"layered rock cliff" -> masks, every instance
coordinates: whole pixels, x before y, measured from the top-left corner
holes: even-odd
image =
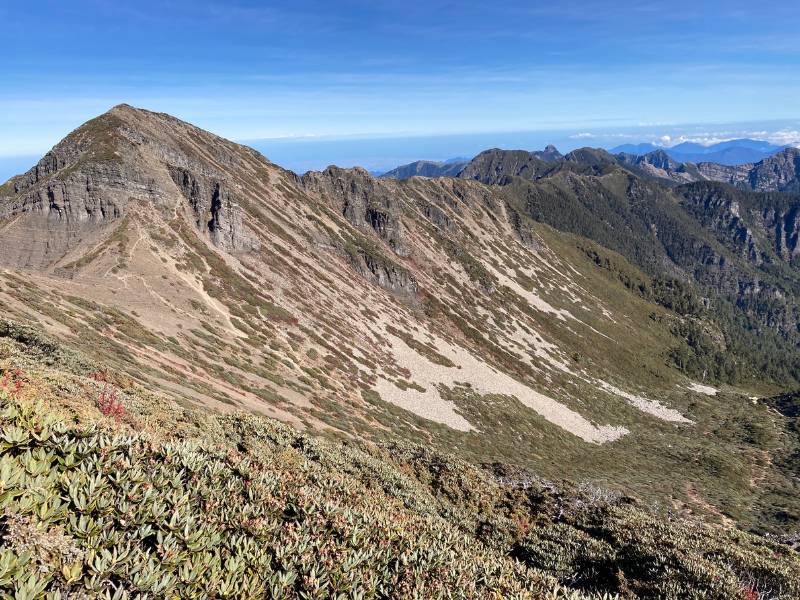
[[[182,208],[175,203],[182,196],[195,216],[196,226],[216,244],[229,251],[246,251],[256,243],[243,222],[234,191],[236,184],[224,171],[231,166],[259,159],[256,152],[188,127],[172,117],[155,113],[142,113],[126,105],[120,105],[76,130],[56,146],[30,171],[9,181],[0,190],[0,217],[5,222],[1,244],[9,263],[32,267],[53,267],[76,248],[94,244],[128,213],[152,211],[164,215]]]
[[[759,162],[731,167],[712,163],[701,163],[697,165],[699,171],[707,179],[729,183],[733,185],[758,191],[765,191],[796,192],[800,191],[800,148],[787,148]]]

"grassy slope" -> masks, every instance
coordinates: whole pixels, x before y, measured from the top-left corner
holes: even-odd
[[[738,367],[725,378],[730,381],[743,380],[754,382],[768,380],[794,386],[798,380],[796,321],[796,273],[788,263],[767,258],[764,264],[756,265],[743,256],[738,241],[730,239],[724,229],[716,231],[703,221],[709,218],[706,210],[689,207],[681,195],[709,187],[717,190],[722,197],[742,202],[743,209],[750,210],[759,203],[785,209],[790,201],[775,194],[762,195],[748,194],[723,185],[702,183],[682,187],[676,193],[616,169],[601,177],[574,178],[561,173],[535,182],[513,177],[503,189],[510,204],[520,212],[563,231],[584,236],[623,255],[650,275],[693,279],[701,292],[712,300],[714,321],[725,333],[731,354],[737,359]],[[738,288],[757,281],[766,289],[761,293],[744,293]],[[761,248],[769,254],[770,240],[759,240]],[[783,295],[773,294],[772,289],[778,289]],[[745,214],[745,223],[753,216]]]
[[[664,423],[574,377],[563,375],[547,384],[567,390],[572,407],[598,423],[627,423],[634,433],[608,446],[589,445],[553,426],[513,398],[478,395],[468,389],[454,388],[450,394],[463,414],[473,422],[485,424],[477,432],[461,433],[422,419],[366,393],[369,420],[345,403],[323,400],[303,386],[296,389],[312,402],[313,415],[337,430],[378,441],[395,439],[399,436],[477,461],[497,461],[518,464],[546,477],[574,479],[630,491],[650,503],[675,504],[675,510],[713,515],[718,511],[750,530],[779,532],[796,529],[800,515],[800,495],[792,493],[798,486],[791,474],[774,467],[774,457],[789,455],[798,448],[797,436],[786,433],[782,418],[736,392],[710,397],[686,391],[683,380],[665,364],[664,349],[679,343],[662,321],[670,313],[630,293],[618,281],[619,273],[594,266],[581,248],[589,242],[537,224],[536,231],[556,253],[586,274],[582,283],[634,327],[622,327],[590,312],[582,314],[587,324],[608,335],[593,337],[592,343],[546,318],[536,317],[538,328],[571,354],[574,365],[591,373],[614,375],[609,381],[677,408],[697,424],[683,428]],[[119,338],[138,347],[172,351],[190,364],[237,389],[248,389],[229,364],[247,371],[257,368],[251,363],[239,363],[253,354],[247,341],[236,341],[236,347],[219,347],[219,337],[208,336],[219,355],[228,355],[227,364],[212,363],[141,326],[135,317],[78,299],[46,294],[22,279],[10,276],[8,290],[27,306],[38,306],[44,314],[64,323],[80,337],[80,343],[105,363],[158,386],[157,378],[175,378],[186,382],[186,372],[144,369],[127,347],[100,333],[111,327],[123,334]],[[644,282],[650,279],[613,253],[598,247],[598,251],[614,260],[614,270],[625,270],[625,277]],[[481,314],[467,306],[463,312],[473,327],[480,327]],[[283,346],[276,346],[275,361],[289,356]],[[311,376],[330,376],[330,368],[309,371]],[[267,402],[276,401],[263,390],[250,388]],[[214,394],[208,387],[194,387],[199,393]],[[502,303],[505,297],[496,292],[494,302]],[[259,322],[243,313],[254,328]]]
[[[615,324],[590,310],[597,305],[587,298],[580,317],[607,337],[576,335],[570,326],[530,308],[506,288],[483,294],[475,284],[449,280],[456,301],[429,319],[517,377],[529,380],[597,423],[625,423],[633,433],[607,448],[586,445],[545,421],[510,397],[477,397],[469,390],[455,389],[451,392],[460,410],[479,426],[478,432],[460,433],[426,421],[375,398],[369,407],[338,393],[340,383],[370,370],[370,365],[338,352],[346,341],[335,315],[320,315],[312,327],[294,327],[295,304],[288,313],[268,287],[234,270],[186,229],[171,223],[150,238],[163,237],[165,247],[185,247],[176,269],[185,275],[214,273],[202,279],[206,293],[229,308],[234,325],[246,336],[223,336],[199,305],[191,307],[198,321],[171,336],[148,327],[121,293],[119,302],[44,291],[20,275],[4,275],[0,291],[74,333],[82,347],[151,386],[181,385],[186,401],[203,402],[200,396],[231,405],[242,391],[252,394],[259,407],[279,409],[296,422],[328,426],[338,433],[381,441],[396,434],[474,459],[514,462],[549,477],[567,476],[632,490],[650,500],[681,500],[695,512],[707,511],[707,503],[746,526],[780,531],[800,518],[800,502],[793,479],[771,465],[772,457],[796,447],[796,440],[784,434],[782,421],[737,393],[711,398],[685,392],[685,378],[665,365],[664,351],[677,342],[664,320],[678,318],[626,291],[613,274],[602,272],[574,247],[573,240],[537,223],[529,224],[566,263],[586,274],[579,281],[614,312]],[[591,225],[602,228],[603,242],[619,241],[618,249],[645,265],[659,258],[648,254],[652,207],[631,205],[626,196],[629,179],[618,174],[574,182],[564,174],[547,183],[571,202],[550,202],[550,194],[539,198],[540,208],[555,211],[543,220],[577,218],[577,232]],[[511,308],[529,315],[524,321],[553,341],[573,360],[569,365],[606,379],[620,387],[663,401],[687,414],[697,426],[679,428],[662,422],[597,389],[597,385],[560,372],[538,373],[500,347],[484,314],[475,303],[476,295],[498,317]],[[534,281],[525,273],[530,262],[507,240],[491,237],[496,256],[475,242],[472,226],[440,234],[428,223],[430,238],[463,267],[470,279],[493,281],[486,268],[490,261],[514,268],[516,282],[559,307],[566,302],[561,276]],[[345,254],[370,253],[380,263],[393,255],[374,238],[347,228],[340,239]],[[120,266],[128,257],[124,240],[145,247],[123,224],[97,260]],[[662,211],[659,230],[689,231],[687,223],[672,214],[671,197],[663,192],[653,201]],[[419,180],[396,189],[406,197],[437,198],[443,190]],[[259,214],[272,237],[289,242],[293,229],[274,215]],[[496,197],[484,205],[474,200],[463,204],[488,226],[496,217]],[[286,274],[296,269],[273,254],[264,256],[263,264],[282,264]],[[426,220],[412,216],[422,210],[403,215],[407,225],[422,229]],[[764,495],[784,494],[778,514]],[[140,360],[160,352],[170,356],[156,365]],[[291,393],[309,404],[300,409],[283,395]],[[320,216],[328,209],[300,197],[299,205],[313,205]],[[86,126],[86,134],[105,129],[102,120]],[[287,363],[303,365],[300,378],[286,369]],[[165,273],[162,294],[176,280]],[[430,289],[432,298],[441,297],[442,286]],[[610,225],[596,215],[614,215]],[[315,359],[304,349],[314,342]],[[301,192],[284,188],[286,198]],[[178,310],[168,317],[181,323]],[[253,186],[258,179],[242,176]]]
[[[513,397],[482,396],[467,388],[454,388],[449,395],[469,421],[483,424],[479,432],[462,433],[434,426],[370,395],[366,396],[384,411],[376,416],[396,435],[468,457],[475,462],[498,461],[523,465],[548,478],[564,477],[629,490],[650,502],[666,503],[670,499],[682,499],[675,509],[706,513],[709,507],[688,497],[687,486],[745,528],[774,532],[796,529],[800,513],[794,476],[773,467],[771,458],[793,453],[800,442],[795,434],[786,430],[786,421],[759,402],[755,404],[741,391],[731,387],[713,397],[689,392],[665,362],[664,350],[679,343],[665,325],[666,319],[679,320],[677,315],[622,291],[617,272],[587,268],[583,249],[588,241],[538,226],[537,231],[551,248],[569,264],[578,265],[588,278],[582,282],[619,315],[627,315],[626,322],[638,324],[627,328],[587,314],[586,322],[609,336],[587,342],[579,336],[550,327],[550,321],[541,320],[540,328],[575,356],[572,364],[596,374],[613,373],[617,378],[610,381],[671,406],[690,416],[695,425],[679,426],[663,422],[624,403],[609,402],[608,396],[595,387],[568,375],[556,381],[581,401],[573,406],[598,423],[619,422],[630,424],[633,433],[609,445],[589,445],[552,427]],[[625,276],[646,283],[651,280],[615,253],[596,247],[597,251],[616,261],[614,269],[625,269]],[[781,510],[776,510],[765,497],[781,496]],[[613,357],[613,372],[608,362]]]
[[[160,597],[277,597],[296,598],[441,597],[507,598],[582,597],[595,591],[620,594],[624,597],[745,598],[750,591],[783,590],[770,597],[796,597],[800,590],[800,556],[787,547],[766,539],[689,520],[674,521],[645,510],[637,501],[590,487],[557,486],[526,473],[495,465],[490,472],[416,445],[390,443],[377,446],[316,440],[269,419],[243,414],[220,416],[179,406],[44,340],[29,329],[10,328],[0,340],[0,365],[2,369],[0,459],[0,593],[8,597],[125,597],[139,593]],[[126,413],[118,420],[102,416],[95,405],[103,389],[116,389]]]

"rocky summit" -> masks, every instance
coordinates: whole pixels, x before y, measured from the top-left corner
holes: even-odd
[[[165,114],[120,105],[73,131],[29,170],[0,186],[0,366],[3,370],[0,505],[5,510],[0,575],[34,564],[49,576],[40,591],[95,594],[113,589],[149,591],[151,597],[435,597],[463,585],[464,597],[737,597],[779,589],[797,598],[800,450],[793,390],[800,384],[800,206],[797,150],[786,149],[753,165],[680,164],[661,151],[632,156],[588,148],[566,153],[487,150],[466,163],[420,163],[377,179],[361,168],[294,174],[253,151]],[[22,558],[23,538],[35,530],[51,536]],[[169,509],[146,484],[144,473],[151,473],[156,491],[170,487]],[[104,497],[126,503],[131,516],[100,506]],[[217,544],[208,546],[192,533],[202,521]]]

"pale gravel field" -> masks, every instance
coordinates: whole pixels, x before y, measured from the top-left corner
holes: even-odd
[[[717,394],[719,390],[711,386],[706,385],[694,382],[689,384],[688,388],[692,391],[703,394],[712,396]]]
[[[469,431],[475,428],[457,412],[454,404],[442,398],[437,389],[438,385],[453,386],[456,382],[469,384],[477,393],[513,396],[550,422],[588,442],[599,444],[616,440],[629,432],[626,427],[607,425],[595,425],[581,415],[555,400],[523,384],[479,360],[463,348],[449,344],[435,336],[435,344],[438,352],[453,362],[457,367],[448,367],[431,362],[404,343],[401,339],[386,333],[386,337],[391,343],[391,351],[398,367],[408,369],[412,374],[412,381],[426,389],[424,393],[411,389],[402,390],[385,378],[380,379],[375,389],[383,399],[421,416],[461,431]]]
[[[665,406],[657,401],[653,400],[627,392],[602,380],[597,380],[596,383],[605,391],[625,399],[633,406],[642,411],[665,421],[679,423],[694,423],[678,411]]]

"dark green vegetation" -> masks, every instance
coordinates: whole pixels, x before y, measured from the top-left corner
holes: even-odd
[[[733,383],[769,380],[782,385],[800,384],[800,302],[800,283],[798,233],[800,226],[800,199],[797,195],[745,191],[723,183],[704,181],[673,188],[620,166],[610,156],[585,152],[561,163],[548,163],[532,158],[539,170],[520,166],[520,158],[511,152],[493,151],[499,156],[467,168],[461,175],[501,185],[510,208],[518,214],[589,239],[622,255],[639,268],[653,281],[626,281],[627,275],[594,254],[597,264],[618,274],[623,281],[645,297],[680,314],[700,317],[720,333],[714,345],[698,324],[683,325],[674,332],[684,341],[673,357],[673,363],[692,376]],[[518,169],[500,178],[492,169],[499,163],[506,169]]]
[[[265,418],[242,414],[220,416],[181,407],[91,363],[28,329],[8,325],[0,342],[0,424],[0,590],[8,598],[129,597],[236,598],[590,598],[607,593],[626,598],[795,598],[800,591],[800,557],[784,543],[655,512],[632,499],[592,486],[557,485],[520,470],[494,464],[481,469],[459,459],[404,443],[371,444],[320,441]],[[103,417],[97,407],[111,389],[122,408],[115,417]]]

